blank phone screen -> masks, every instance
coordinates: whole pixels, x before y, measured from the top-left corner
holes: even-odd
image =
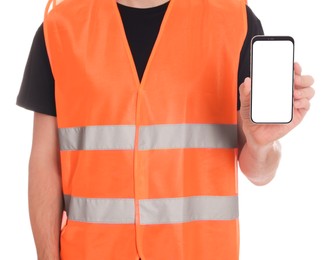
[[[251,100],[251,118],[254,123],[287,123],[292,120],[293,112],[293,76],[294,48],[294,43],[292,37],[282,37],[278,39],[274,37],[270,38],[265,38],[257,40],[253,39],[252,48],[252,62],[251,77],[252,81]]]

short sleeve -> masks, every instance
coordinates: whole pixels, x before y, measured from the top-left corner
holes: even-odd
[[[250,59],[251,39],[256,35],[263,35],[264,33],[261,22],[260,21],[253,12],[248,6],[246,6],[247,12],[247,17],[248,29],[246,37],[241,51],[240,56],[238,75],[238,103],[237,107],[238,111],[240,108],[239,87],[243,82],[245,78],[250,76]]]
[[[56,116],[55,98],[54,89],[54,80],[46,48],[44,36],[43,23],[38,29],[34,37],[24,72],[23,77],[16,104],[22,107],[32,111],[49,115]]]

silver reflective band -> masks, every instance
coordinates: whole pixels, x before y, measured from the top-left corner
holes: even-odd
[[[138,150],[165,149],[203,148],[237,148],[237,125],[211,124],[163,124],[161,125],[141,126],[139,130],[139,137]],[[59,133],[60,151],[83,150],[130,150],[134,149],[134,145],[136,128],[134,125],[117,125],[113,126],[94,126],[67,128],[60,128],[58,131]]]
[[[195,221],[215,221],[234,220],[238,218],[238,196],[196,196],[192,197],[171,198],[157,199],[151,199],[139,200],[140,225],[157,224],[164,224],[183,223]],[[134,199],[104,198],[81,198],[64,195],[65,204],[65,208],[69,220],[90,223],[117,224],[135,224],[135,203]]]
[[[90,126],[84,127],[66,128],[62,128],[58,129],[60,146],[60,150],[64,151],[65,150],[129,150],[134,149],[135,131],[135,126],[131,125],[121,125],[119,126]]]
[[[139,132],[139,142],[138,146],[139,150],[166,149],[195,148],[237,148],[237,125],[209,124],[171,124],[169,125],[163,125],[141,126]]]
[[[135,206],[134,199],[130,199],[126,198],[124,199],[112,198],[114,199],[106,198],[83,198],[73,197],[68,195],[64,195],[65,206],[65,210],[67,213],[68,219],[75,221],[93,223],[121,224],[135,224]]]
[[[227,220],[233,220],[238,218],[238,196],[196,196],[194,197],[159,199],[149,199],[140,201],[140,224],[146,225],[149,224],[166,224],[190,222],[194,221]]]

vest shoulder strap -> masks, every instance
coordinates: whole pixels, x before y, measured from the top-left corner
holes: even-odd
[[[44,17],[46,17],[51,10],[57,5],[61,3],[61,2],[65,0],[48,0],[45,10]]]

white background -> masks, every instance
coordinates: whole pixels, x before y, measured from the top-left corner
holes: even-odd
[[[316,81],[315,85],[316,93],[311,110],[301,125],[281,140],[283,147],[281,164],[274,181],[265,187],[255,187],[240,174],[239,192],[240,196],[241,260],[297,260],[301,259],[334,260],[334,176],[333,163],[334,159],[333,122],[333,77],[334,45],[333,32],[334,20],[330,0],[279,0],[249,0],[249,4],[262,23],[267,35],[292,35],[296,40],[296,60],[301,63],[304,73],[312,74]],[[2,1],[0,9],[0,122],[0,164],[1,168],[0,191],[1,208],[0,221],[2,227],[0,231],[0,259],[36,259],[34,245],[29,223],[27,200],[27,168],[31,142],[33,113],[15,106],[16,99],[31,43],[36,30],[42,21],[46,0],[18,0],[16,1]]]

